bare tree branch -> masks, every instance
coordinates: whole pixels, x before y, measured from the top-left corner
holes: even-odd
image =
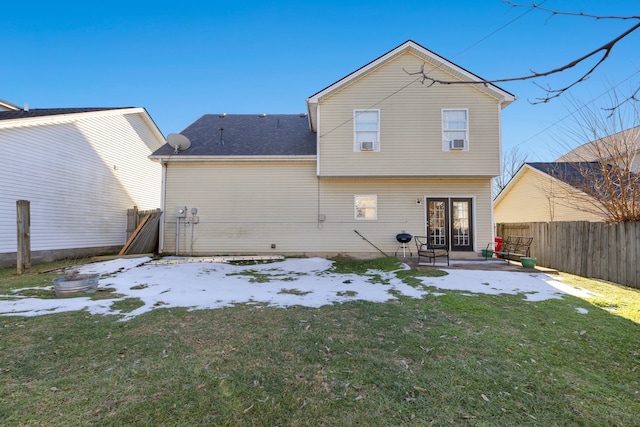
[[[544,7],[534,1],[530,4],[524,4],[516,3],[511,0],[501,0],[505,3],[509,4],[514,7],[522,7],[542,10],[550,13],[552,17],[556,15],[560,15],[575,16],[591,18],[598,20],[612,19],[617,20],[625,20],[640,19],[640,16],[635,16],[599,15],[587,14],[583,12],[569,12],[559,11],[552,9]]]
[[[574,173],[564,177],[565,181],[591,197],[592,208],[601,212],[601,216],[608,222],[633,221],[640,221],[640,125],[640,106],[636,103],[627,105],[623,108],[616,91],[611,89],[612,102],[621,106],[606,117],[601,109],[594,107],[587,109],[580,109],[576,119],[576,125],[572,128],[567,129],[567,134],[576,141],[592,141],[575,148],[560,158],[560,162],[571,162]]]
[[[582,56],[554,69],[542,72],[531,70],[530,74],[523,76],[488,80],[442,80],[431,77],[425,69],[425,64],[422,65],[420,71],[412,72],[405,71],[408,75],[421,75],[421,83],[430,87],[435,84],[451,85],[456,84],[478,84],[483,85],[516,81],[534,80],[560,73],[570,69],[594,57],[601,55],[595,64],[581,76],[566,86],[556,89],[549,87],[544,87],[536,82],[533,83],[546,92],[546,96],[529,102],[533,104],[546,103],[553,99],[558,97],[573,87],[586,80],[599,67],[608,59],[614,47],[623,39],[640,28],[640,21],[630,28],[606,43]],[[585,17],[600,20],[608,19],[625,20],[640,20],[640,16],[604,16],[588,14],[581,12],[562,12],[540,6],[534,2],[530,5],[518,4],[508,0],[502,0],[514,7],[528,7],[545,11],[555,15],[561,15]],[[626,100],[637,100],[638,90]]]
[[[526,161],[528,156],[526,152],[524,153],[519,151],[519,147],[515,146],[508,153],[504,153],[503,158],[502,174],[493,179],[493,195],[494,199],[506,186],[511,180]]]
[[[636,102],[640,101],[638,97],[640,93],[640,85],[630,96],[613,107],[603,109],[606,111],[609,111],[610,113],[609,117],[612,117],[616,110],[620,107],[624,105],[625,103],[633,101]]]

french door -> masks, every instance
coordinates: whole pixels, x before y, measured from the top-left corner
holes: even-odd
[[[426,209],[427,230],[430,243],[435,246],[445,246],[452,251],[473,251],[473,237],[472,198],[427,198]]]

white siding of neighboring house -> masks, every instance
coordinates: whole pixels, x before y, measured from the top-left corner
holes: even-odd
[[[29,200],[31,215],[31,250],[38,251],[78,248],[121,246],[126,242],[126,210],[136,205],[142,210],[161,207],[161,166],[146,157],[162,144],[158,130],[154,132],[140,114],[104,113],[93,115],[85,113],[56,118],[32,120],[12,120],[11,124],[0,122],[0,181],[4,184],[0,201],[0,253],[16,252],[16,200]]]
[[[199,223],[194,226],[180,222],[179,253],[185,255],[246,254],[304,254],[308,255],[363,254],[379,255],[378,251],[356,234],[356,229],[382,250],[392,255],[399,245],[394,236],[403,230],[415,235],[425,235],[425,203],[415,203],[425,197],[474,197],[476,249],[483,247],[492,240],[491,201],[491,180],[484,178],[457,178],[453,179],[431,178],[319,178],[315,175],[315,161],[299,162],[216,161],[212,162],[172,162],[167,166],[164,235],[164,253],[174,253],[176,237],[176,206],[198,209]],[[354,220],[354,198],[355,194],[376,194],[378,199],[378,219],[374,221]],[[325,221],[318,221],[318,214],[324,215]]]

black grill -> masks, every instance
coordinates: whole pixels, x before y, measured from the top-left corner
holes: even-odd
[[[400,233],[396,235],[396,237],[397,241],[401,243],[409,243],[412,239],[412,235],[408,233]]]

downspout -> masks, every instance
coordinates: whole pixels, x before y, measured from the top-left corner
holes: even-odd
[[[165,226],[164,222],[166,213],[166,173],[167,165],[166,161],[160,161],[162,166],[161,181],[161,207],[162,211],[161,218],[159,224],[159,253],[162,254],[164,247],[164,230]]]
[[[321,213],[321,206],[320,183],[320,125],[320,116],[319,112],[320,108],[319,102],[316,109],[316,165],[317,187],[317,227],[318,229],[322,228]]]
[[[316,156],[317,176],[320,177],[320,140],[321,136],[320,129],[320,106],[319,101],[316,110],[316,135],[317,133],[316,142]]]
[[[499,100],[497,107],[498,109],[498,123],[499,131],[498,135],[499,157],[499,177],[502,173],[503,168],[502,153],[502,121],[501,112],[503,108],[502,105],[504,102],[504,97]],[[492,178],[489,190],[490,194],[491,215],[490,217],[492,226],[491,233],[491,242],[495,241],[496,231],[496,227],[494,215],[494,209],[493,184],[493,180]],[[477,238],[476,241],[477,244]]]

